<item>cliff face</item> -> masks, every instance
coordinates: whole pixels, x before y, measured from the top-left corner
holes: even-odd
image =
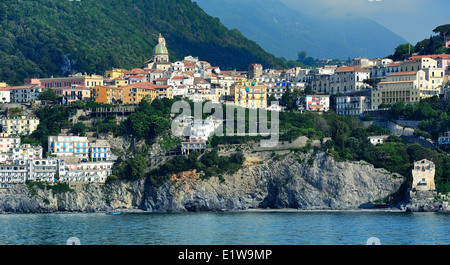
[[[278,152],[275,156],[270,152],[259,152],[247,155],[244,167],[236,174],[224,176],[224,182],[215,177],[201,181],[197,172],[187,172],[174,176],[160,187],[154,187],[144,180],[132,182],[123,182],[103,185],[89,184],[74,188],[73,192],[54,194],[49,190],[39,190],[33,196],[24,184],[9,190],[0,190],[0,212],[36,212],[79,211],[86,212],[116,209],[134,209],[155,212],[204,211],[242,210],[256,208],[332,209],[353,209],[386,197],[397,191],[403,181],[402,177],[374,167],[364,162],[337,162],[325,153],[318,153],[314,155],[289,152]]]
[[[439,194],[435,191],[410,191],[408,195],[409,199],[405,207],[406,211],[415,212],[435,212],[439,211],[446,212],[450,212],[450,207],[449,200],[448,196],[444,196]]]

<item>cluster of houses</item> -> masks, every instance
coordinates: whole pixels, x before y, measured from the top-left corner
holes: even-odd
[[[12,86],[0,82],[0,103],[30,103],[38,100],[41,92],[49,88],[60,96],[64,105],[80,100],[111,104],[138,104],[142,99],[169,98],[178,97],[187,98],[195,102],[210,101],[250,108],[261,108],[278,111],[284,110],[274,100],[279,101],[287,90],[311,88],[311,93],[295,100],[298,112],[327,112],[330,108],[330,96],[335,94],[335,104],[337,115],[359,115],[382,108],[384,104],[393,104],[399,101],[410,103],[417,102],[424,98],[443,94],[445,98],[450,99],[450,94],[446,86],[450,73],[450,55],[443,54],[435,55],[413,56],[406,60],[400,62],[385,58],[377,59],[355,58],[346,66],[328,65],[318,68],[305,69],[298,67],[283,70],[265,69],[258,63],[249,64],[247,71],[224,70],[196,57],[188,56],[179,61],[170,62],[166,41],[160,34],[151,59],[143,63],[142,68],[135,68],[130,70],[113,68],[102,75],[73,74],[66,77],[30,78],[25,80],[24,85]],[[24,182],[28,180],[65,181],[104,181],[111,171],[112,163],[108,143],[101,141],[88,141],[86,137],[70,136],[49,136],[48,157],[42,158],[42,148],[21,145],[19,135],[27,135],[36,129],[39,122],[37,118],[25,116],[6,117],[0,118],[2,128],[0,168],[0,186],[8,186],[8,183]],[[209,119],[198,122],[189,117],[182,121],[180,133],[187,129],[186,141],[182,142],[182,153],[204,149],[208,138],[221,122]]]
[[[412,56],[404,61],[393,61],[389,59],[374,59],[356,58],[347,66],[337,68],[330,66],[318,69],[301,69],[296,78],[308,83],[314,92],[336,95],[336,113],[342,115],[358,115],[371,110],[377,110],[384,104],[394,104],[400,101],[407,103],[413,103],[435,95],[449,95],[445,86],[450,75],[450,55],[444,54],[428,55]]]
[[[90,142],[87,137],[73,136],[48,136],[48,151],[46,157],[44,157],[44,151],[42,146],[35,146],[28,144],[22,144],[20,136],[3,133],[0,136],[0,188],[8,188],[12,185],[22,183],[29,181],[45,181],[51,183],[56,181],[70,183],[78,183],[93,182],[104,183],[108,176],[112,175],[112,167],[115,162],[111,158],[111,149],[108,141],[96,139]]]

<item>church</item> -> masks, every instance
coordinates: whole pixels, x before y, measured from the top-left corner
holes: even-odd
[[[168,50],[166,46],[166,42],[164,36],[163,38],[160,32],[158,40],[158,44],[154,47],[153,51],[153,55],[152,58],[144,63],[143,68],[146,69],[163,70],[165,71],[169,69],[172,65],[169,60],[169,55]]]

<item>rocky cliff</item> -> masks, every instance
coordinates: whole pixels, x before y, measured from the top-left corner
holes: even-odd
[[[436,212],[440,211],[445,212],[450,212],[450,207],[449,200],[448,196],[444,196],[439,194],[435,191],[409,191],[408,198],[408,202],[405,206],[406,211],[415,212]]]
[[[280,151],[276,152],[256,152],[247,154],[244,167],[235,174],[223,176],[222,180],[216,177],[201,181],[197,172],[187,172],[176,175],[159,187],[155,187],[145,180],[130,182],[119,182],[102,185],[90,184],[74,187],[72,191],[54,194],[50,189],[36,189],[32,191],[25,185],[18,185],[8,190],[0,190],[0,212],[15,212],[19,213],[42,212],[71,211],[90,212],[116,209],[139,210],[156,212],[203,211],[229,211],[262,208],[329,209],[355,209],[386,198],[398,190],[403,181],[403,177],[374,167],[366,162],[338,162],[325,153],[321,152],[308,154],[290,151]]]

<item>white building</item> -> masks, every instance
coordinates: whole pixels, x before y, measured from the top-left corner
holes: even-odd
[[[337,97],[336,100],[336,113],[339,115],[358,115],[362,114],[365,110],[370,110],[370,98],[365,96],[343,96],[341,97]]]
[[[305,98],[305,110],[311,112],[325,112],[329,110],[330,105],[329,100],[329,96],[327,95],[307,95]]]
[[[38,159],[42,159],[43,155],[43,148],[40,146],[33,146],[29,144],[23,144],[19,146],[11,149],[12,158],[15,160],[27,160]]]
[[[99,161],[109,161],[111,158],[111,148],[109,143],[105,140],[96,140],[96,141],[89,144],[90,152],[90,160],[94,162]]]
[[[370,141],[371,144],[374,145],[383,144],[384,142],[388,137],[388,135],[383,135],[379,136],[370,136],[368,137]]]
[[[295,89],[297,88],[302,89],[304,89],[306,84],[302,82],[273,82],[268,83],[261,83],[262,85],[266,85],[267,87],[267,99],[271,96],[273,95],[277,100],[280,100],[283,95],[287,90],[286,86],[287,87],[289,87],[291,92]]]
[[[172,71],[177,72],[185,72],[185,66],[183,62],[181,61],[177,61],[172,64]]]
[[[332,94],[341,93],[349,93],[361,91],[371,87],[363,82],[363,81],[370,78],[370,71],[359,67],[345,67],[338,68],[335,72],[335,74],[331,75],[329,79],[329,83],[328,90],[324,92],[328,92],[328,91]]]
[[[55,177],[58,172],[59,165],[58,160],[51,158],[47,159],[37,159],[29,160],[28,163],[29,170],[28,175],[28,179],[26,180],[33,181],[43,181],[51,183],[55,181]]]
[[[63,135],[59,136],[48,136],[48,151],[50,155],[61,156],[73,156],[87,159],[89,156],[89,142],[87,137],[74,136],[66,136]]]
[[[112,167],[115,162],[109,162],[105,161],[101,162],[90,162],[71,164],[65,163],[64,161],[60,161],[58,175],[59,173],[59,181],[64,182],[105,182],[108,176],[112,175]]]
[[[0,164],[0,187],[3,188],[7,188],[14,184],[21,184],[25,183],[29,174],[28,171],[28,167],[26,161],[21,160],[23,161],[16,161],[20,163],[15,163],[11,162],[7,164]]]
[[[9,88],[10,92],[10,102],[19,103],[26,103],[31,102],[38,99],[39,94],[42,90],[40,86],[35,84],[31,84],[33,85],[15,86]]]
[[[206,142],[208,141],[209,137],[213,135],[216,129],[222,124],[222,120],[216,120],[212,115],[206,119],[195,119],[192,117],[186,117],[184,121],[184,125],[187,121],[190,124],[187,130],[188,133],[187,140],[182,142],[181,145],[182,153],[187,154],[191,151],[195,150],[201,152],[206,149]]]
[[[8,136],[10,135],[6,133],[0,133],[0,153],[2,153],[9,152],[11,148],[14,148],[19,146],[20,144],[21,138],[19,137]]]
[[[9,103],[11,99],[10,98],[10,90],[6,88],[0,88],[0,103]]]

